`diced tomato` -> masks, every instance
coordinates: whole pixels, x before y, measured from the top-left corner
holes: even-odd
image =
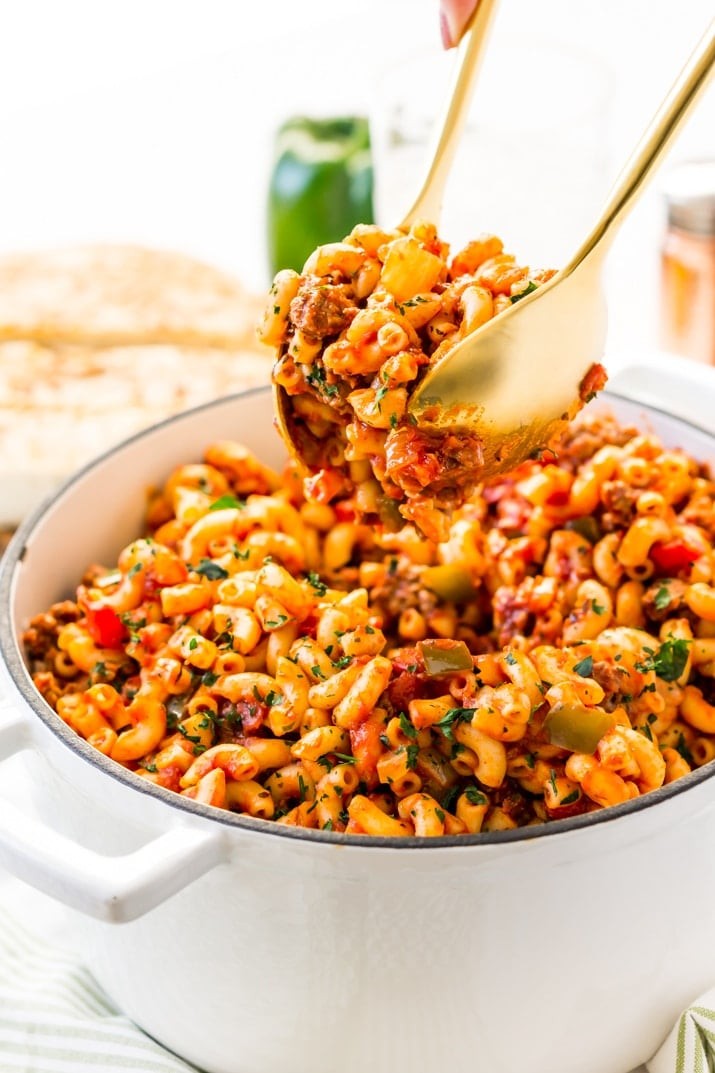
[[[668,576],[672,576],[683,570],[687,570],[699,557],[700,552],[681,540],[674,540],[666,543],[657,542],[651,547],[650,558],[658,570]]]
[[[589,402],[605,385],[608,378],[605,368],[600,363],[593,363],[583,378],[579,386],[579,398],[585,403]]]
[[[113,649],[120,648],[128,635],[127,629],[115,611],[108,607],[86,607],[86,613],[87,627],[93,639],[100,647]]]
[[[263,704],[256,702],[244,701],[240,700],[235,703],[236,714],[240,717],[242,727],[245,733],[252,734],[261,728],[264,724],[267,713],[267,707]]]
[[[380,736],[384,731],[384,724],[382,720],[371,715],[368,719],[349,731],[351,742],[352,753],[356,760],[355,768],[359,776],[366,784],[370,790],[378,784],[377,769],[377,762],[384,751]]]
[[[387,694],[394,708],[399,711],[406,711],[410,702],[420,695],[422,688],[421,680],[414,674],[403,673],[392,679],[387,688]]]
[[[332,505],[338,520],[342,522],[351,522],[355,520],[355,507],[352,499],[342,499]]]

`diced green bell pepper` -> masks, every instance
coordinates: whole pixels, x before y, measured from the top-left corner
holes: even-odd
[[[612,714],[574,705],[563,704],[554,706],[545,719],[544,727],[549,743],[574,752],[593,754],[602,736],[616,724]]]
[[[310,253],[319,245],[342,240],[357,223],[373,223],[373,175],[368,121],[362,117],[350,117],[319,119],[296,115],[283,123],[276,135],[274,160],[268,195],[267,234],[269,265],[272,274],[285,267],[300,271]]]
[[[432,639],[418,642],[417,647],[421,654],[424,663],[425,673],[429,676],[436,676],[463,671],[473,671],[473,659],[465,643],[461,641],[442,639]]]
[[[421,581],[428,589],[444,600],[455,602],[462,602],[474,595],[474,587],[471,575],[466,568],[457,564],[443,564],[426,568],[421,575]]]

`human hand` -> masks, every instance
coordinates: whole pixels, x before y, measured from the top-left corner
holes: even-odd
[[[456,46],[459,42],[472,16],[478,5],[479,0],[440,0],[440,25],[443,44],[446,49]]]

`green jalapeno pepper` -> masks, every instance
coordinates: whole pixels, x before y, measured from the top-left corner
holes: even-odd
[[[373,179],[368,121],[362,117],[350,117],[323,119],[295,116],[283,123],[276,135],[275,154],[269,189],[267,223],[268,254],[272,274],[285,267],[300,271],[309,254],[319,245],[343,239],[357,223],[373,223]]]

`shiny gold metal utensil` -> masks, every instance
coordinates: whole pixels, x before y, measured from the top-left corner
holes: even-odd
[[[467,117],[469,105],[482,57],[497,5],[497,0],[481,0],[459,46],[456,68],[444,113],[431,154],[429,167],[421,188],[409,210],[398,227],[406,232],[414,222],[421,219],[436,223],[440,216],[444,192],[454,158]],[[275,383],[273,387],[274,407],[278,429],[292,456],[300,462],[304,460],[304,451],[295,434],[291,420],[289,399],[284,389]]]
[[[645,183],[704,88],[715,63],[715,20],[706,32],[615,183],[602,214],[570,262],[549,281],[462,340],[429,371],[412,396],[408,409],[414,421],[426,430],[462,429],[478,433],[483,440],[485,477],[506,471],[548,443],[578,406],[579,394],[585,402],[591,386],[587,381],[589,369],[602,358],[606,332],[606,310],[600,275],[605,257],[618,228],[644,188]]]

